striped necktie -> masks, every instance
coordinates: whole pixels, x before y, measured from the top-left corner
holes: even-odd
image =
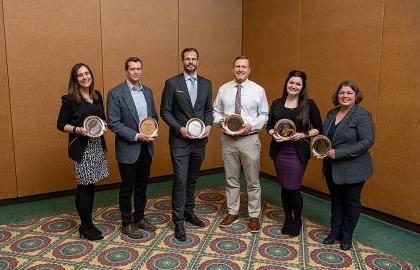
[[[240,115],[241,113],[241,89],[243,87],[239,84],[238,84],[235,86],[237,89],[235,100],[235,114],[236,114]]]

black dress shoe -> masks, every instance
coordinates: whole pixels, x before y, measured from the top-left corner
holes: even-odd
[[[193,213],[187,213],[189,214],[185,214],[185,220],[195,226],[200,227],[205,227],[205,223],[201,220]]]
[[[175,231],[174,236],[177,240],[181,242],[185,242],[187,238],[186,233],[184,227],[185,226],[179,225],[175,225]]]
[[[330,245],[335,243],[336,239],[336,238],[329,235],[322,241],[323,244]]]
[[[98,234],[96,231],[94,226],[83,226],[83,225],[79,227],[79,232],[80,238],[87,239],[91,241],[100,240],[104,238],[102,234]]]
[[[338,241],[338,237],[331,233],[329,233],[327,237],[323,240],[322,239],[322,243],[326,245],[330,245],[334,244],[337,239]]]
[[[158,228],[152,224],[148,222],[146,218],[142,218],[144,219],[141,219],[141,221],[134,223],[134,227],[135,226],[138,228],[140,228],[147,231],[154,231]]]
[[[346,251],[351,249],[352,247],[351,241],[350,243],[343,243],[343,241],[340,245],[340,249]]]

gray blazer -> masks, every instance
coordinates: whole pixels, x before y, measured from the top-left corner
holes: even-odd
[[[197,92],[197,99],[195,104],[193,107],[188,91],[183,72],[173,77],[166,80],[162,95],[160,110],[160,114],[162,118],[168,125],[170,127],[169,140],[170,145],[174,147],[185,147],[191,144],[198,146],[205,146],[208,140],[207,138],[190,140],[184,139],[179,132],[180,127],[185,127],[189,119],[194,118],[199,118],[204,122],[206,126],[212,126],[213,120],[212,89],[211,81],[200,76],[197,76],[198,87]]]
[[[115,145],[116,158],[119,163],[132,164],[138,160],[141,149],[141,143],[138,141],[134,141],[135,137],[138,132],[139,118],[131,93],[126,81],[123,82],[123,83],[110,90],[107,97],[107,116],[109,129],[116,134]],[[158,121],[158,117],[155,108],[152,90],[143,84],[144,94],[147,105],[147,115]],[[147,143],[150,156],[153,156],[153,143]]]
[[[373,173],[372,161],[368,150],[374,143],[374,126],[371,115],[368,111],[356,105],[354,105],[349,111],[338,126],[331,141],[333,149],[335,149],[335,159],[332,160],[332,177],[335,184],[349,184],[367,180]],[[328,112],[323,128],[324,135],[328,134],[329,130],[334,123],[339,107],[336,107]],[[324,159],[323,173],[325,174],[327,160]]]

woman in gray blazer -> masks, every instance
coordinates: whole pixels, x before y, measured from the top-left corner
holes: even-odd
[[[328,112],[323,128],[324,135],[328,136],[332,143],[332,148],[324,159],[323,166],[323,171],[331,196],[331,221],[330,219],[331,230],[329,234],[323,241],[324,244],[332,244],[337,240],[341,240],[340,247],[343,250],[349,250],[352,246],[352,236],[360,214],[361,208],[360,197],[363,186],[366,180],[372,175],[373,171],[371,157],[368,150],[374,144],[374,126],[371,115],[368,111],[358,106],[362,99],[362,95],[358,86],[352,81],[345,81],[340,83],[333,97],[333,102],[336,107]]]

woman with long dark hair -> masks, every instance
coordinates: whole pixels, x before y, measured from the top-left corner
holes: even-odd
[[[270,146],[270,156],[273,160],[276,171],[279,184],[282,188],[281,197],[285,216],[283,225],[281,230],[283,234],[287,234],[293,237],[300,234],[302,222],[301,218],[303,206],[303,200],[300,192],[300,188],[306,167],[309,159],[311,155],[310,150],[310,137],[314,136],[319,134],[322,128],[322,122],[319,110],[314,101],[308,98],[306,83],[306,74],[301,71],[295,70],[290,72],[284,84],[283,95],[281,98],[274,100],[270,108],[269,117],[267,124],[267,130],[272,139]],[[279,119],[288,119],[294,122],[296,129],[296,133],[290,137],[284,138],[275,133],[274,126]]]
[[[94,199],[95,183],[109,175],[106,156],[106,147],[103,134],[100,138],[95,138],[89,134],[87,130],[83,127],[83,123],[86,117],[93,115],[105,120],[102,97],[99,91],[95,90],[93,74],[88,66],[82,63],[78,63],[72,67],[68,87],[68,94],[61,97],[62,103],[57,122],[57,128],[64,132],[69,133],[68,148],[69,157],[73,159],[77,186],[75,201],[76,208],[80,217],[81,223],[79,230],[80,236],[92,240],[98,240],[103,239],[102,232],[94,226],[92,219],[93,203]]]

